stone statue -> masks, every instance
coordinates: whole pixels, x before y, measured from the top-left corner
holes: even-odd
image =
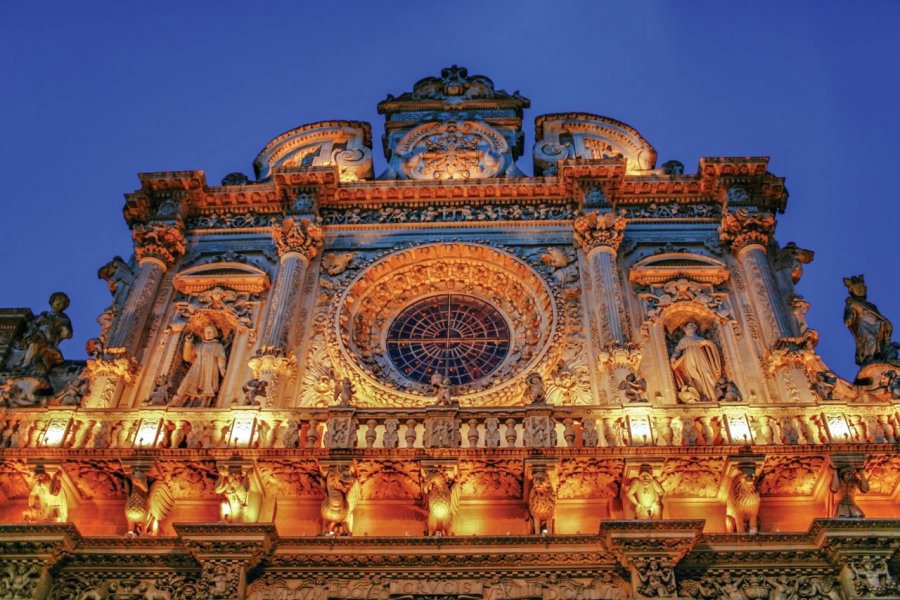
[[[555,521],[557,493],[550,474],[542,470],[536,470],[533,475],[532,483],[528,499],[528,507],[534,535],[555,533]]]
[[[203,330],[203,339],[198,345],[192,335],[186,338],[183,351],[183,359],[191,364],[178,389],[176,395],[181,406],[206,407],[212,404],[219,390],[221,379],[224,375],[226,366],[226,356],[224,347],[218,338],[219,333],[215,325],[207,324]]]
[[[646,395],[646,380],[638,377],[635,373],[629,373],[619,384],[618,389],[624,391],[624,394],[629,403],[648,402]]]
[[[726,528],[729,533],[743,533],[756,534],[758,530],[758,516],[760,505],[760,497],[756,488],[754,472],[753,468],[740,468],[734,474],[729,485],[726,503]]]
[[[652,598],[656,597],[661,598],[667,598],[674,597],[676,587],[673,574],[671,568],[665,568],[657,559],[641,562],[638,566],[637,564],[638,591],[641,595],[640,597]]]
[[[424,483],[422,487],[422,491],[428,513],[426,535],[432,537],[439,537],[452,535],[452,525],[453,519],[459,508],[459,486],[454,484],[452,476],[444,469],[437,468],[432,470],[426,474]]]
[[[716,399],[721,402],[742,402],[742,397],[735,383],[729,380],[724,377],[720,377],[716,386]]]
[[[67,502],[65,494],[62,489],[61,471],[57,470],[51,477],[42,466],[37,466],[31,480],[31,488],[28,498],[27,508],[22,514],[22,521],[28,523],[63,522],[67,521]]]
[[[267,392],[268,382],[262,379],[252,378],[245,383],[242,387],[242,391],[244,394],[243,406],[258,406],[259,402],[256,398],[260,396],[265,397]]]
[[[215,485],[215,492],[223,496],[220,506],[220,521],[239,523],[256,523],[259,519],[262,497],[260,492],[251,490],[249,473],[243,472],[240,467],[223,467],[219,469],[218,477]]]
[[[546,404],[546,394],[544,382],[542,377],[538,372],[532,372],[526,379],[525,405],[542,405]]]
[[[717,397],[716,386],[722,374],[722,365],[718,347],[712,342],[697,334],[698,326],[693,322],[689,322],[684,325],[684,334],[675,347],[671,359],[671,363],[677,387],[681,389],[686,386],[694,388],[699,394],[702,401],[714,401]]]
[[[150,486],[146,475],[142,469],[137,467],[133,469],[130,481],[130,492],[125,505],[125,514],[128,524],[128,534],[134,537],[142,535],[159,536],[159,524],[174,506],[174,500],[167,484],[161,480],[157,480]]]
[[[861,366],[874,362],[885,362],[897,359],[897,345],[891,341],[892,333],[892,323],[882,315],[875,305],[867,301],[867,286],[862,275],[844,278],[844,283],[848,290],[850,296],[846,299],[844,315],[844,322],[855,338],[856,342],[856,363]]]
[[[435,388],[435,395],[436,397],[435,406],[451,406],[455,403],[452,399],[450,390],[451,382],[448,376],[443,375],[439,373],[434,373],[429,381]]]
[[[639,469],[639,475],[631,483],[626,493],[626,498],[634,505],[635,519],[649,520],[660,519],[662,514],[662,499],[665,494],[664,490],[653,475],[651,466],[647,464],[642,464]]]
[[[354,388],[351,380],[347,377],[343,377],[340,383],[339,399],[340,397],[339,406],[346,407],[353,406],[354,394]]]
[[[133,272],[120,256],[116,256],[98,270],[98,277],[106,282],[113,297],[111,305],[96,319],[101,328],[98,338],[104,345],[108,340],[109,333],[124,304],[134,278]]]
[[[63,389],[53,402],[54,405],[63,406],[80,406],[83,398],[90,394],[91,382],[90,378],[85,375],[80,375],[67,383]]]
[[[811,263],[814,257],[814,252],[810,250],[798,247],[795,242],[788,242],[778,253],[775,260],[775,266],[777,270],[784,270],[788,272],[793,283],[796,284],[800,281],[803,273],[803,265]]]
[[[856,493],[867,493],[870,486],[861,469],[850,465],[837,468],[833,468],[831,487],[831,491],[837,495],[837,501],[834,506],[834,518],[840,518],[861,519],[865,517],[864,513],[855,502]]]
[[[167,405],[168,401],[169,384],[167,375],[163,374],[157,376],[154,389],[146,401],[145,404],[149,406],[163,406]]]
[[[69,298],[65,293],[55,292],[50,297],[49,302],[51,310],[42,312],[28,323],[23,339],[26,350],[21,366],[26,370],[41,374],[47,374],[51,368],[62,362],[63,357],[58,345],[64,340],[71,338],[73,333],[71,321],[64,311],[69,305]]]

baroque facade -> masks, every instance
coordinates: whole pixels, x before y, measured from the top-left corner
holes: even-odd
[[[380,103],[386,170],[375,174],[369,123],[333,120],[294,128],[270,141],[254,160],[255,180],[235,172],[213,187],[200,170],[141,174],[123,209],[135,243],[132,259],[116,257],[97,272],[112,294],[85,362],[64,360],[58,344],[72,335],[66,294],[53,294],[49,310],[7,309],[0,312],[0,598],[165,599],[179,598],[465,600],[680,598],[749,600],[900,598],[898,573],[900,468],[900,369],[890,323],[867,298],[863,276],[847,277],[846,324],[856,339],[857,379],[840,379],[816,355],[817,333],[806,325],[807,304],[794,288],[814,253],[772,238],[787,197],[783,179],[768,172],[766,157],[704,157],[693,175],[675,160],[657,166],[657,151],[634,128],[613,119],[586,113],[549,114],[535,119],[534,177],[519,171],[527,98],[495,89],[492,80],[453,66]]]

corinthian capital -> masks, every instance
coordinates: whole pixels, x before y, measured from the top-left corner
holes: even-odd
[[[612,212],[602,214],[595,212],[589,212],[577,218],[573,225],[575,242],[587,253],[597,247],[608,247],[616,252],[624,236],[624,232],[627,222],[623,215]]]
[[[146,258],[155,258],[163,262],[167,268],[172,266],[176,260],[184,254],[186,250],[185,238],[183,231],[180,227],[162,223],[146,224],[139,223],[134,226],[132,234],[135,250],[135,256],[139,263]]]
[[[723,215],[719,231],[721,243],[732,251],[737,252],[748,245],[757,244],[766,247],[769,243],[774,233],[775,223],[775,216],[769,212],[750,213],[747,209],[742,209],[732,212],[726,211]]]
[[[284,256],[290,253],[299,253],[309,260],[317,256],[323,244],[324,235],[321,226],[308,219],[297,219],[288,217],[281,224],[272,227],[272,236],[280,256]]]

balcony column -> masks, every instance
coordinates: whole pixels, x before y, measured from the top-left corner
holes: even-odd
[[[273,227],[272,236],[280,257],[279,268],[271,295],[259,348],[255,356],[248,363],[256,378],[267,382],[267,402],[271,407],[278,396],[277,384],[279,379],[294,363],[294,357],[289,348],[291,331],[302,300],[303,284],[311,261],[320,253],[323,243],[323,232],[320,226],[310,220],[288,217],[281,224]]]

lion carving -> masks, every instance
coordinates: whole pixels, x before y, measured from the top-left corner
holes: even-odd
[[[752,469],[742,469],[734,474],[729,485],[726,506],[726,528],[729,533],[745,533],[756,534],[758,530],[758,518],[760,503],[760,498]]]
[[[434,469],[426,474],[422,488],[427,510],[427,526],[426,535],[433,537],[447,536],[452,535],[452,525],[453,519],[459,507],[459,486],[453,484],[452,475],[443,469]]]
[[[555,533],[555,517],[557,493],[549,473],[542,471],[536,471],[533,475],[532,484],[528,499],[528,506],[534,534]]]

